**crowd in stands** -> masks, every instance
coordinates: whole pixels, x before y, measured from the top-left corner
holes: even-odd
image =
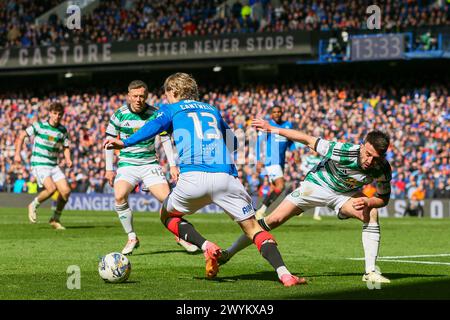
[[[177,37],[230,34],[235,33],[276,32],[295,30],[342,30],[367,29],[367,7],[373,3],[367,0],[344,1],[340,0],[323,1],[307,0],[255,0],[230,2],[222,0],[169,0],[165,1],[121,0],[101,1],[99,6],[89,14],[82,14],[81,30],[69,30],[64,21],[52,14],[46,23],[36,24],[34,20],[60,1],[8,0],[0,2],[0,47],[18,47],[110,42],[143,39],[170,39]],[[386,0],[379,3],[382,15],[381,28],[385,31],[398,31],[413,27],[448,26],[450,22],[448,7],[444,0]]]
[[[245,85],[241,87],[219,86],[201,88],[201,100],[214,105],[220,109],[225,120],[240,138],[247,141],[246,146],[238,155],[239,176],[252,195],[265,196],[270,188],[263,171],[258,170],[251,142],[257,134],[249,124],[252,118],[269,116],[271,107],[276,105],[284,108],[284,119],[293,123],[293,127],[309,134],[331,140],[346,141],[359,144],[370,129],[380,129],[391,135],[391,146],[387,155],[393,170],[392,189],[392,198],[407,198],[419,187],[423,189],[426,198],[450,198],[450,164],[449,115],[450,97],[447,84],[439,83],[429,83],[425,86],[409,87],[405,86],[377,85],[373,83],[331,81],[320,83],[308,82],[304,83],[272,85]],[[15,140],[21,130],[38,119],[46,119],[48,105],[56,99],[67,106],[63,123],[67,128],[70,135],[73,161],[73,169],[64,169],[74,192],[90,192],[111,193],[111,189],[104,177],[104,157],[102,146],[108,121],[113,112],[126,102],[126,91],[97,91],[93,90],[82,92],[60,92],[37,96],[27,92],[0,94],[0,192],[36,192],[35,181],[30,174],[31,141],[27,141],[22,151],[23,165],[14,164]],[[306,165],[315,154],[300,143],[287,152],[285,172],[288,183],[295,188],[310,168]],[[157,105],[165,101],[158,90],[151,91],[147,103]],[[168,165],[164,154],[159,147],[160,162],[168,173]],[[369,185],[366,192],[371,192]]]

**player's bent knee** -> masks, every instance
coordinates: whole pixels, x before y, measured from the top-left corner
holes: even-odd
[[[61,196],[66,202],[70,196],[71,192],[71,190],[69,189],[67,190],[65,190],[61,191]]]
[[[160,213],[160,218],[167,216],[168,213],[166,207],[167,201],[164,201],[161,206],[159,213]]]
[[[175,217],[180,218],[184,216],[185,214],[175,210],[172,211],[167,213],[169,217]]]
[[[171,212],[167,209],[168,202],[168,198],[166,198],[163,202],[160,209],[160,219],[163,224],[166,225],[166,220],[169,218],[173,217],[177,217],[180,216]]]
[[[174,217],[174,216],[171,215],[163,205],[160,210],[160,220],[163,224],[167,226],[167,220]]]
[[[126,195],[118,195],[116,196],[115,197],[115,203],[118,204],[123,204],[127,202],[127,200],[128,200]]]
[[[68,186],[60,188],[59,189],[58,191],[59,191],[61,195],[70,195],[71,191],[70,187]]]
[[[54,185],[52,186],[50,186],[46,187],[46,189],[50,194],[54,194],[57,190],[56,186]]]
[[[182,216],[184,216],[184,214],[175,210],[169,211],[168,212],[167,205],[167,198],[163,203],[160,210],[160,219],[163,224],[167,227],[168,227],[168,223],[170,223],[169,221],[175,219],[173,218],[179,219],[175,221],[177,221],[181,220]],[[173,231],[169,229],[169,230],[173,232]]]

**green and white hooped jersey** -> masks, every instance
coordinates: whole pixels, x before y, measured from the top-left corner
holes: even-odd
[[[60,125],[56,127],[51,126],[48,122],[37,121],[35,122],[25,130],[29,137],[35,136],[32,150],[31,165],[33,167],[53,167],[57,166],[58,154],[61,150],[61,147],[69,147],[69,139],[67,130],[64,126]]]
[[[123,141],[136,132],[148,121],[153,119],[156,115],[157,108],[147,105],[146,110],[139,114],[132,112],[127,104],[118,109],[112,116],[106,130],[106,134],[114,137],[118,137]],[[155,138],[138,143],[137,145],[125,148],[120,150],[118,167],[148,165],[156,162],[157,158],[155,148]]]
[[[369,184],[375,181],[378,195],[385,195],[390,194],[391,168],[387,160],[384,160],[373,168],[364,171],[359,164],[359,160],[360,146],[348,143],[333,142],[322,139],[318,139],[315,149],[323,158],[321,162],[314,167],[307,175],[305,180],[315,183],[323,187],[327,187],[339,193],[344,193],[354,191],[361,189],[364,185]]]
[[[321,157],[317,155],[314,155],[310,154],[306,156],[303,156],[302,158],[301,169],[302,171],[307,173],[311,170],[318,164],[321,162]]]

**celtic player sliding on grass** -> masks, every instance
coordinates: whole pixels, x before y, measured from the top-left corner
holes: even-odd
[[[283,136],[290,140],[299,142],[306,145],[323,157],[322,161],[311,170],[299,187],[286,197],[280,205],[268,216],[257,221],[266,230],[272,230],[293,217],[311,208],[319,206],[327,206],[334,209],[339,219],[357,218],[363,222],[362,241],[365,254],[365,273],[361,280],[382,283],[390,283],[388,279],[375,270],[375,264],[378,254],[380,238],[380,231],[377,208],[387,206],[390,196],[391,167],[385,158],[385,154],[389,146],[389,136],[379,131],[368,132],[363,144],[357,145],[346,143],[334,142],[311,136],[297,130],[278,128],[261,119],[252,120],[252,125],[258,129]],[[235,241],[231,247],[223,251],[219,263],[224,264],[236,253],[252,243],[243,235]],[[377,194],[371,198],[366,197],[361,190],[364,185],[372,183],[376,181]]]

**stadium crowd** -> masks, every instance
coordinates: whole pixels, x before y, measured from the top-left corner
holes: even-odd
[[[387,157],[393,169],[392,198],[405,198],[421,187],[425,198],[450,198],[450,166],[449,115],[450,97],[447,85],[430,83],[425,87],[401,87],[339,81],[338,83],[302,83],[278,85],[246,85],[239,88],[230,86],[201,88],[202,100],[218,107],[226,120],[239,137],[247,142],[238,154],[239,175],[250,194],[264,196],[269,190],[269,184],[263,170],[257,168],[253,143],[257,133],[249,124],[253,117],[270,117],[270,107],[277,105],[284,108],[284,119],[293,123],[294,128],[331,140],[344,140],[359,144],[368,130],[379,129],[388,132],[392,139]],[[73,163],[73,169],[64,169],[74,192],[91,192],[111,193],[112,189],[104,178],[104,158],[101,141],[105,138],[105,130],[112,113],[126,102],[126,92],[85,91],[81,92],[61,92],[38,96],[26,92],[13,94],[7,93],[0,95],[0,192],[37,192],[36,181],[30,174],[31,141],[22,149],[23,167],[14,163],[14,143],[19,131],[38,119],[46,119],[46,107],[53,101],[58,100],[67,107],[63,122],[70,135]],[[287,154],[285,171],[287,180],[294,189],[310,169],[309,162],[314,153],[303,146],[297,144]],[[147,102],[152,105],[157,105],[165,101],[160,98],[159,91],[151,91]],[[164,154],[159,147],[160,160],[167,173],[168,165]],[[369,185],[367,192],[374,192]]]
[[[367,7],[373,3],[367,0],[342,1],[338,0],[324,1],[302,0],[283,1],[279,0],[262,0],[236,1],[230,5],[225,0],[170,0],[162,2],[139,0],[120,0],[102,1],[96,9],[81,20],[82,28],[78,30],[71,30],[66,27],[65,22],[52,14],[46,23],[36,24],[35,19],[59,2],[58,1],[10,0],[0,2],[0,48],[57,45],[150,39],[170,39],[176,37],[262,32],[278,32],[294,30],[341,30],[366,29]],[[386,0],[379,4],[383,16],[381,26],[384,31],[399,31],[414,27],[448,26],[450,22],[447,3],[441,0]]]

